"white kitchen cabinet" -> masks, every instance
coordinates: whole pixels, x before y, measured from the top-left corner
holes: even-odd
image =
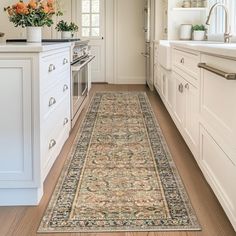
[[[174,115],[178,123],[185,140],[193,154],[194,154],[195,158],[197,157],[198,141],[198,131],[199,127],[198,110],[198,100],[199,98],[198,93],[198,89],[182,77],[175,72],[173,72],[173,78],[175,81],[175,98]]]
[[[206,69],[201,69],[201,82],[200,105],[200,122],[201,126],[200,145],[200,151],[201,167],[206,177],[234,227],[236,230],[236,190],[235,186],[236,174],[236,113],[235,107],[236,93],[236,80],[229,80],[213,72],[216,69],[220,70],[226,74],[235,73],[236,61],[233,59],[219,57],[206,54],[202,54],[201,63],[205,63]]]
[[[236,58],[232,58],[210,54],[207,52],[206,54],[196,50],[194,46],[192,51],[189,46],[185,48],[183,43],[172,45],[172,68],[171,79],[166,80],[163,76],[165,69],[160,74],[160,88],[159,93],[166,107],[183,137],[194,156],[206,179],[212,188],[234,228],[236,230],[236,190],[235,186],[236,172],[236,112],[235,108],[236,94],[236,80],[228,80],[219,75],[219,69],[224,74],[236,73]],[[174,96],[172,109],[168,103],[169,95]],[[199,63],[203,63],[204,67],[200,70],[198,66]],[[172,83],[174,90],[170,89]]]
[[[31,98],[32,92],[31,88],[32,84],[31,79],[31,60],[27,59],[21,60],[12,59],[14,60],[0,60],[0,91],[1,97],[0,102],[1,116],[0,129],[1,133],[0,138],[1,149],[0,158],[0,178],[2,187],[16,186],[15,181],[20,181],[21,185],[32,186],[32,183],[27,180],[33,179],[33,174],[31,170],[31,165],[33,161],[33,150],[31,137],[32,127],[31,117],[32,107],[32,103]]]
[[[61,149],[69,135],[71,126],[70,101],[70,44],[64,44],[41,46],[20,45],[16,47],[13,45],[8,45],[0,47],[0,107],[2,112],[0,120],[0,205],[4,206],[13,205],[37,205],[43,194],[43,184],[46,177],[61,150]]]
[[[208,128],[201,125],[200,134],[200,166],[203,172],[203,173],[214,192],[225,211],[227,215],[235,229],[236,229],[236,190],[235,186],[236,174],[236,167],[229,156],[226,153],[207,130]]]
[[[185,113],[185,105],[186,97],[184,89],[185,80],[180,76],[176,73],[174,71],[173,76],[174,81],[175,79],[175,101],[174,114],[176,118],[180,125],[184,125]]]

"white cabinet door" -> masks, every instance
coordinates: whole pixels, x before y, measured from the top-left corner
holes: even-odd
[[[161,86],[161,93],[165,100],[167,100],[168,92],[168,80],[166,71],[161,66],[160,70],[160,74]]]
[[[184,86],[186,94],[186,99],[185,103],[186,107],[185,118],[185,131],[188,137],[191,142],[191,144],[196,151],[197,149],[198,142],[199,126],[199,120],[198,115],[199,111],[198,106],[198,89],[191,84],[190,83],[186,83]]]
[[[184,86],[186,82],[185,81],[184,79],[177,74],[175,73],[173,73],[173,78],[175,81],[175,108],[174,110],[175,116],[180,124],[182,125],[184,124],[185,114],[185,94],[186,96]]]
[[[31,94],[32,89],[31,82],[31,60],[0,60],[0,108],[1,112],[0,135],[0,184],[1,188],[21,187],[24,183],[24,187],[31,185],[33,180],[33,173],[32,168],[33,164],[32,143],[31,138],[32,134],[31,113],[32,108],[31,103],[32,99]]]

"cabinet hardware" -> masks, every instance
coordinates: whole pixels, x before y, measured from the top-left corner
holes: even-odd
[[[63,123],[64,127],[67,123],[68,125],[69,119],[68,118],[65,118]]]
[[[185,88],[188,89],[189,89],[189,84],[187,84],[189,83],[185,84]]]
[[[65,84],[63,87],[63,92],[67,91],[69,89],[68,85]]]
[[[211,72],[224,78],[227,80],[236,80],[236,73],[228,73],[212,67],[207,65],[206,63],[199,63],[198,66],[199,68],[204,69]]]
[[[49,67],[48,71],[51,72],[55,70],[56,70],[56,66],[52,64],[50,64]]]
[[[64,58],[63,63],[63,65],[68,64],[68,59]]]
[[[180,61],[181,64],[184,64],[185,61],[183,57]]]
[[[56,144],[56,142],[53,138],[49,143],[49,150],[53,148]]]
[[[184,89],[184,87],[182,83],[180,85],[179,83],[178,89],[180,93],[183,93]]]
[[[51,97],[49,101],[49,107],[54,106],[52,105],[56,104],[56,99],[52,97]]]

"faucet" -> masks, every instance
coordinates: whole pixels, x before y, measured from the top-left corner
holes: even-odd
[[[232,36],[230,31],[229,18],[229,12],[226,6],[226,5],[219,3],[217,3],[213,5],[210,10],[206,23],[208,25],[210,25],[210,21],[211,17],[212,14],[214,9],[218,7],[222,7],[225,11],[225,25],[224,42],[226,43],[230,43],[230,39]]]

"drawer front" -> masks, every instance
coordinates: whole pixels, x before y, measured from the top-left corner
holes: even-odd
[[[196,80],[198,80],[199,76],[199,71],[198,64],[200,60],[200,56],[197,54],[192,53],[183,51],[176,49],[174,49],[173,52],[173,63],[176,68],[186,73],[191,76]]]
[[[51,88],[48,89],[42,96],[41,112],[42,116],[41,118],[44,120],[46,120],[49,115],[54,112],[54,111],[60,103],[66,96],[70,95],[70,77],[68,77],[68,73],[64,72],[61,76],[63,78],[55,87]]]
[[[227,156],[225,152],[223,152],[221,148],[203,127],[201,127],[200,132],[201,133],[200,138],[200,146],[201,150],[200,154],[202,170],[212,188],[215,193],[228,216],[232,224],[236,227],[236,190],[235,186],[236,172],[236,167]]]
[[[41,146],[42,162],[43,166],[45,167],[47,166],[49,162],[54,162],[55,159],[58,155],[61,150],[61,149],[64,144],[64,141],[62,144],[61,140],[65,135],[68,137],[71,125],[70,116],[70,98],[68,95],[57,108],[54,112],[42,125],[41,144],[43,145]]]
[[[236,97],[236,81],[231,81],[226,79],[207,70],[203,69],[201,71],[201,92],[200,111],[201,119],[206,122],[208,127],[212,129],[214,133],[214,137],[221,146],[229,146],[229,148],[224,148],[228,155],[231,156],[232,160],[236,165],[236,113],[235,105]],[[229,73],[236,72],[236,61],[220,58],[215,57],[207,55],[202,55],[202,62],[206,63],[209,66]]]
[[[49,87],[60,79],[60,74],[64,72],[64,71],[68,71],[69,74],[70,72],[70,53],[68,49],[67,51],[59,52],[49,56],[45,57],[43,57],[41,62],[41,66],[42,88],[43,90]]]

